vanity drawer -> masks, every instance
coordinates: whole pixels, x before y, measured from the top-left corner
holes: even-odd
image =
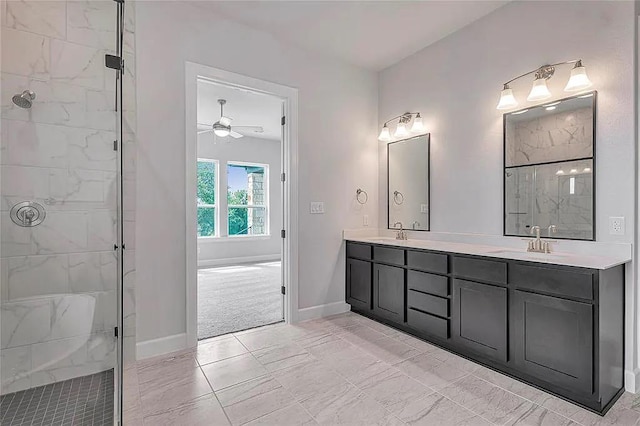
[[[407,274],[407,280],[408,288],[410,289],[445,297],[449,295],[449,281],[448,277],[426,273],[409,270]]]
[[[446,339],[449,337],[449,320],[441,318],[412,309],[407,309],[407,322],[408,326],[420,332]]]
[[[348,242],[347,243],[347,257],[367,260],[371,260],[371,254],[372,248],[370,245]]]
[[[574,271],[560,269],[540,267],[520,264],[511,264],[509,271],[509,281],[518,288],[564,296],[592,300],[593,298],[593,273],[589,271],[582,271],[578,270]]]
[[[470,279],[475,279],[497,283],[506,284],[507,282],[507,264],[504,262],[464,257],[453,256],[453,266],[452,264],[453,274],[457,276]]]
[[[399,249],[384,247],[374,246],[373,249],[374,256],[374,260],[379,262],[397,265],[403,266],[405,262],[404,261],[404,249]]]
[[[448,273],[448,256],[443,254],[439,254],[413,251],[407,251],[407,266],[416,269],[444,274]]]
[[[413,290],[409,290],[407,299],[408,307],[417,309],[424,312],[444,317],[449,317],[449,299],[418,292]]]

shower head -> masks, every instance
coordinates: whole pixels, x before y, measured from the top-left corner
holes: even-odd
[[[21,94],[17,94],[13,96],[12,100],[15,105],[21,108],[27,109],[31,108],[33,99],[34,101],[36,97],[35,92],[28,90],[24,90]]]

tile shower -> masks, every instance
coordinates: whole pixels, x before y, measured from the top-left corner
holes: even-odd
[[[118,267],[114,245],[117,241],[118,211],[119,160],[113,141],[121,139],[123,148],[122,173],[122,223],[127,251],[123,258],[123,329],[125,361],[135,359],[135,243],[132,238],[135,218],[135,82],[133,7],[126,6],[123,55],[125,59],[122,136],[115,111],[116,71],[104,67],[104,54],[116,54],[116,3],[108,1],[17,1],[2,1],[2,59],[0,88],[2,113],[0,159],[0,211],[1,239],[0,258],[1,382],[0,391],[3,395],[110,370],[116,367],[116,340],[114,336],[118,310]],[[11,218],[11,207],[26,201],[39,203],[46,213],[45,221],[34,227],[18,226]],[[12,96],[31,89],[36,96],[30,109],[19,108],[12,101]]]

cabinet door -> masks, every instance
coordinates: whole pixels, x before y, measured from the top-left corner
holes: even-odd
[[[453,283],[452,336],[453,340],[459,345],[470,349],[486,357],[505,362],[507,361],[507,349],[508,297],[506,288],[482,284],[470,281],[456,279]]]
[[[514,300],[514,318],[513,335],[515,363],[520,370],[547,382],[564,388],[573,392],[590,395],[593,391],[593,308],[591,304],[535,294],[516,290]]]
[[[403,323],[405,315],[405,270],[402,268],[376,264],[374,265],[373,296],[373,312],[380,317],[399,323]]]
[[[356,309],[367,310],[371,309],[372,275],[372,263],[355,259],[347,259],[347,275],[346,298],[346,302]]]

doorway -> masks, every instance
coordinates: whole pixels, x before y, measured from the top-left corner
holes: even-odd
[[[295,175],[291,166],[292,128],[286,117],[298,98],[294,90],[188,62],[187,67],[187,237],[187,338],[189,346],[194,346],[200,340],[284,321],[291,321],[293,285],[290,278],[298,267],[291,260],[293,222],[291,216],[292,186],[286,177]]]

